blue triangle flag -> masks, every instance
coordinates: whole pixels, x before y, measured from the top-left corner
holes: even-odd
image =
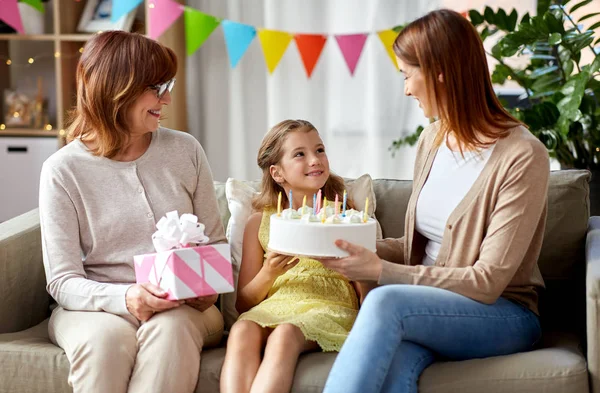
[[[122,17],[127,14],[131,11],[135,9],[143,0],[112,0],[111,22],[116,22]]]
[[[227,51],[229,56],[231,67],[234,68],[246,51],[256,35],[256,29],[252,26],[230,21],[231,20],[223,20],[221,24],[223,28]]]

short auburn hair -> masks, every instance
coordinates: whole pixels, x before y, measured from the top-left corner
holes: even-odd
[[[477,135],[495,139],[507,136],[509,128],[523,124],[507,112],[496,97],[491,80],[485,51],[480,37],[476,29],[467,19],[457,12],[446,9],[440,9],[429,13],[407,25],[399,34],[393,45],[394,54],[405,63],[419,68],[424,77],[426,90],[429,95],[436,98],[441,122],[441,131],[436,139],[438,145],[449,131],[454,132],[458,141],[467,148],[482,147],[487,146]],[[437,83],[440,73],[443,78],[443,83]],[[495,131],[489,128],[493,127],[504,131]]]
[[[128,111],[132,105],[146,90],[150,86],[166,82],[174,77],[177,69],[177,59],[175,53],[169,48],[140,34],[121,31],[106,31],[95,35],[85,45],[76,70],[77,101],[76,107],[70,112],[69,141],[75,138],[93,138],[96,144],[92,154],[110,158],[115,156],[128,141],[130,125],[127,120]]]

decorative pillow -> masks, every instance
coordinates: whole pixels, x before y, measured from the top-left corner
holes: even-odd
[[[229,330],[232,324],[236,321],[239,314],[235,307],[237,295],[237,285],[242,255],[242,249],[243,237],[245,226],[252,212],[251,202],[254,196],[258,194],[258,188],[261,182],[246,182],[238,180],[232,178],[228,178],[225,185],[225,193],[229,209],[231,215],[226,227],[226,236],[230,245],[232,261],[232,266],[235,290],[231,293],[222,294],[222,312],[225,324],[225,329]]]
[[[231,326],[236,320],[239,314],[235,307],[239,272],[241,264],[243,236],[246,223],[252,212],[251,200],[259,192],[260,182],[256,181],[242,181],[230,178],[225,183],[225,193],[231,215],[226,228],[226,236],[230,245],[235,286],[236,291],[222,295],[222,311],[225,323],[225,329],[229,330]],[[364,209],[366,198],[369,197],[369,215],[375,219],[376,201],[371,176],[365,174],[356,179],[344,179],[348,194],[348,198],[352,200],[357,210]],[[382,238],[381,226],[377,222],[377,239]]]

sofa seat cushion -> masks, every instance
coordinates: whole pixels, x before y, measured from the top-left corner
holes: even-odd
[[[577,339],[572,336],[550,335],[544,339],[540,349],[529,352],[483,359],[478,359],[456,362],[436,362],[424,371],[419,382],[419,393],[484,392],[488,393],[503,392],[514,392],[577,393],[589,391],[586,361],[580,350]],[[314,393],[321,392],[336,355],[332,353],[310,353],[301,356],[295,375],[292,393]],[[201,362],[201,372],[196,393],[219,392],[219,377],[225,353],[224,347],[204,351]]]
[[[529,352],[497,357],[456,362],[436,362],[424,371],[419,382],[419,392],[430,393],[461,392],[515,392],[576,393],[589,391],[586,362],[575,337],[561,334],[547,334],[539,349]],[[0,335],[0,393],[16,392],[25,393],[66,393],[72,391],[67,382],[69,363],[63,350],[52,344],[47,336],[48,319],[40,324],[25,331]],[[312,393],[321,392],[336,355],[332,353],[310,353],[301,356],[295,375],[292,393]],[[196,393],[218,393],[220,373],[225,354],[225,347],[204,350],[201,359],[201,368]]]
[[[0,334],[0,389],[0,393],[18,392],[23,393],[66,393],[72,391],[67,381],[70,364],[63,350],[51,343],[48,334],[48,318],[38,325],[24,331],[13,333]]]

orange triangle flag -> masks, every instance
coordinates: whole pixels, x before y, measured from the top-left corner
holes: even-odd
[[[294,38],[302,59],[308,78],[310,78],[314,68],[319,59],[327,39],[326,35],[308,34],[296,34]]]
[[[398,33],[393,30],[385,30],[380,32],[379,30],[378,35],[385,48],[386,51],[392,62],[397,70],[400,70],[396,60],[396,56],[392,49],[393,44],[399,33]]]
[[[290,33],[279,31],[262,29],[258,31],[259,40],[260,40],[267,67],[270,73],[273,73],[279,62],[280,61],[293,37]]]

